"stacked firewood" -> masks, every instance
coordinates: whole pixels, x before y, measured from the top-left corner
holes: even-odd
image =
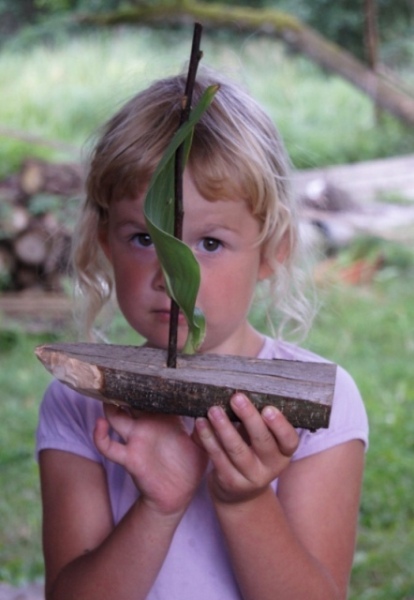
[[[68,271],[71,236],[76,209],[83,190],[83,178],[81,166],[73,164],[54,164],[35,159],[29,159],[24,162],[19,173],[0,182],[0,291],[16,291],[35,289],[58,292],[62,290],[63,281]]]

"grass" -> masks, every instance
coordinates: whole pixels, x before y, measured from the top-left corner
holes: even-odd
[[[42,575],[43,568],[40,547],[40,504],[37,466],[34,460],[34,433],[36,425],[39,401],[50,378],[34,358],[33,351],[34,346],[43,341],[44,337],[30,336],[16,328],[6,328],[1,322],[0,339],[0,384],[2,405],[1,416],[0,487],[2,491],[0,498],[0,521],[2,525],[0,536],[0,579],[16,583],[26,580],[31,580]]]
[[[313,349],[326,355],[348,368],[358,383],[366,404],[370,421],[371,435],[361,508],[360,535],[352,582],[353,598],[360,600],[408,599],[414,596],[414,576],[412,570],[414,547],[412,536],[414,524],[412,461],[414,445],[414,423],[411,417],[414,398],[414,373],[412,367],[414,359],[414,305],[412,301],[412,279],[414,272],[412,268],[404,274],[395,274],[385,281],[377,280],[371,287],[355,288],[337,287],[326,294],[326,306],[320,313],[308,343]]]
[[[352,581],[351,600],[407,600],[414,597],[414,544],[412,537],[414,522],[412,468],[414,444],[414,421],[410,418],[414,395],[414,305],[412,298],[414,259],[410,248],[403,255],[396,246],[388,246],[386,266],[369,286],[349,287],[339,282],[324,283],[319,290],[323,305],[306,346],[342,364],[355,377],[366,402],[372,428],[361,508],[360,533]],[[191,32],[177,34],[155,33],[142,29],[134,33],[127,30],[112,35],[86,36],[72,39],[60,46],[37,45],[27,50],[4,47],[0,54],[0,79],[2,86],[0,125],[32,132],[48,139],[65,141],[84,149],[99,124],[124,100],[154,77],[177,71],[188,54]],[[376,128],[369,101],[340,79],[323,75],[305,60],[287,56],[280,46],[264,39],[214,39],[206,37],[203,46],[208,61],[244,81],[277,121],[296,166],[305,167],[392,155],[409,150],[412,134],[390,118]],[[49,377],[33,356],[33,347],[51,338],[50,334],[33,336],[5,321],[0,321],[0,388],[1,392],[0,453],[0,580],[17,583],[43,576],[40,543],[40,505],[37,469],[33,454],[38,405]],[[17,168],[32,147],[3,137],[0,149],[0,177]],[[39,146],[36,153],[49,158],[78,160],[80,153],[57,153]],[[119,317],[112,330],[117,341],[134,343]],[[64,331],[53,334],[65,340],[69,334]]]
[[[27,131],[47,139],[75,144],[81,152],[87,149],[93,133],[118,105],[156,77],[179,71],[189,54],[191,31],[176,33],[156,32],[143,28],[138,30],[123,30],[115,34],[85,35],[54,46],[43,44],[17,49],[15,44],[3,47],[0,53],[0,80],[2,84],[2,101],[0,105],[0,126]],[[376,126],[371,102],[354,88],[338,77],[328,77],[305,59],[288,57],[282,46],[276,42],[255,37],[223,39],[204,35],[204,63],[218,68],[242,81],[253,91],[256,98],[263,103],[279,126],[294,164],[298,167],[311,167],[324,164],[342,163],[411,151],[414,134],[391,117],[384,117],[380,125]],[[0,147],[0,177],[17,168],[23,157],[34,150],[24,143],[5,137]],[[57,158],[68,157],[79,159],[79,153],[55,152],[39,145],[34,152],[38,155]]]

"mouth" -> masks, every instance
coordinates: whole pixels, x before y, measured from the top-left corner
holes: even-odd
[[[170,308],[166,309],[157,309],[152,311],[155,316],[156,316],[157,320],[163,323],[169,324],[170,322],[170,317],[171,313]],[[180,312],[178,318],[178,324],[179,326],[186,325],[186,320],[184,314]]]

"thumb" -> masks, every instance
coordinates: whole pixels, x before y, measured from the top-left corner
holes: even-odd
[[[106,458],[122,466],[125,464],[126,450],[125,445],[113,440],[109,435],[109,430],[110,426],[108,421],[103,418],[99,418],[96,423],[93,435],[95,445],[99,452]]]

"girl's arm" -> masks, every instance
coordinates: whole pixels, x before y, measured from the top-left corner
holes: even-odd
[[[43,537],[46,573],[46,600],[93,599],[145,599],[162,565],[176,528],[204,472],[207,457],[184,431],[179,420],[173,417],[158,418],[144,415],[138,421],[109,408],[107,417],[125,440],[125,444],[114,443],[108,436],[108,424],[103,420],[98,423],[95,438],[98,447],[106,456],[124,464],[142,492],[140,497],[117,526],[113,526],[105,472],[99,464],[71,453],[54,450],[43,450],[40,455],[40,464],[43,506]],[[152,476],[144,478],[142,471],[145,467]]]
[[[145,597],[155,578],[167,552],[172,536],[179,519],[179,515],[162,518],[138,500],[117,527],[113,528],[104,472],[99,464],[73,454],[52,450],[45,450],[40,453],[40,460],[43,506],[43,537],[46,577],[46,600],[110,598],[131,598],[133,589],[137,599]]]
[[[364,457],[363,443],[352,441],[295,462],[289,462],[297,444],[296,433],[280,413],[273,413],[273,419],[264,419],[248,401],[241,409],[233,404],[248,433],[247,443],[223,414],[209,414],[210,424],[203,421],[198,422],[198,433],[216,468],[210,475],[210,488],[212,497],[244,600],[302,600],[344,600],[346,596],[354,549]],[[275,495],[268,483],[279,475],[278,496]]]

